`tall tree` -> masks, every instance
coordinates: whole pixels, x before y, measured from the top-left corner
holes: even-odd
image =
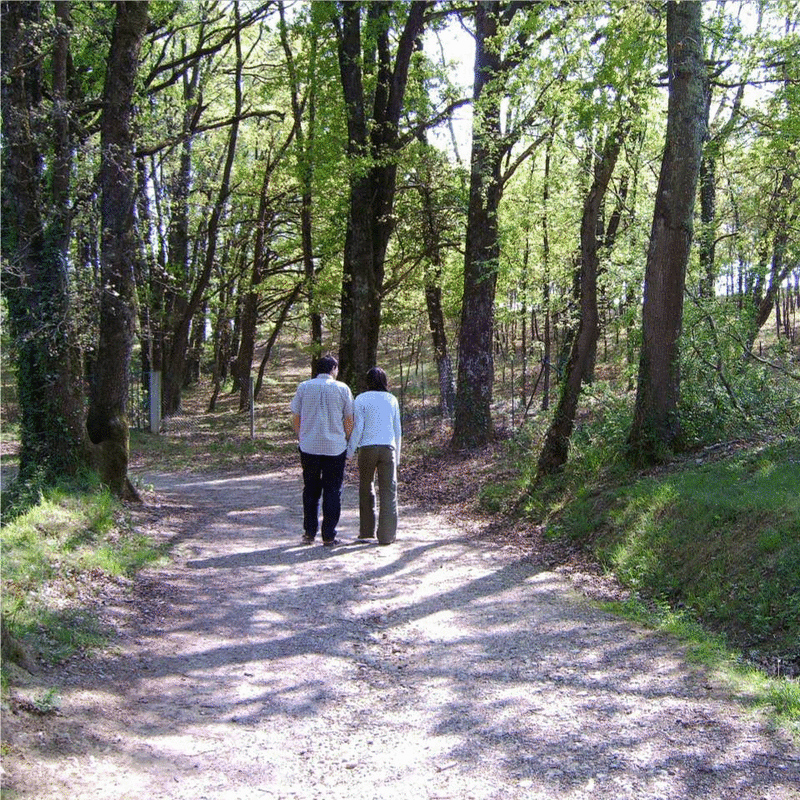
[[[798,136],[800,129],[800,115],[797,102],[799,40],[797,34],[800,24],[797,6],[790,6],[783,27],[783,36],[775,47],[776,76],[780,87],[767,105],[766,114],[770,121],[763,126],[769,133],[768,189],[769,198],[766,204],[766,212],[756,246],[758,254],[754,281],[748,293],[753,313],[753,322],[749,333],[748,350],[751,350],[759,331],[775,310],[777,328],[780,332],[780,293],[787,278],[797,267],[796,247],[798,223],[800,219],[800,183],[797,172]]]
[[[706,122],[708,133],[701,160],[699,179],[700,227],[698,234],[698,253],[700,268],[698,291],[701,297],[714,298],[717,276],[716,249],[719,234],[717,214],[717,188],[719,167],[728,141],[734,133],[741,117],[743,101],[750,74],[758,58],[752,39],[759,36],[762,24],[763,7],[760,3],[757,12],[756,29],[751,37],[737,36],[730,30],[735,21],[727,19],[728,10],[725,4],[718,4],[714,17],[707,26],[709,34],[706,39],[708,52],[706,58],[711,73],[706,105]],[[733,65],[742,72],[734,79],[724,75]],[[733,80],[735,91],[732,99],[723,96]],[[712,105],[716,105],[716,112],[712,115]],[[734,31],[740,24],[736,19]],[[746,10],[740,7],[739,14]]]
[[[278,205],[282,197],[271,188],[271,181],[277,168],[283,160],[285,152],[290,145],[296,129],[293,125],[288,136],[275,153],[268,151],[265,159],[264,172],[257,215],[255,221],[256,226],[252,266],[248,288],[243,300],[242,312],[240,318],[240,341],[236,369],[240,384],[239,410],[244,410],[248,407],[249,395],[249,378],[251,374],[254,354],[257,325],[259,319],[260,285],[267,275],[269,263],[274,257],[269,248],[270,239],[276,236],[276,218],[278,214]]]
[[[453,417],[455,403],[455,390],[451,360],[448,349],[447,336],[442,300],[443,247],[440,215],[435,205],[433,180],[434,170],[432,164],[424,164],[420,176],[419,190],[422,207],[422,237],[425,250],[424,289],[429,328],[437,367],[440,401],[442,412],[448,419]],[[426,150],[430,150],[430,146],[426,145]],[[429,160],[433,161],[432,152]]]
[[[693,216],[703,143],[706,134],[705,115],[708,78],[703,49],[702,2],[667,2],[667,47],[669,91],[666,138],[658,184],[645,273],[641,347],[635,408],[629,439],[632,456],[638,461],[648,463],[661,459],[679,444],[680,428],[678,413],[680,379],[678,358],[686,271],[693,234]]]
[[[552,350],[551,297],[551,269],[549,221],[550,209],[551,177],[551,171],[554,130],[546,141],[542,187],[541,210],[542,244],[542,301],[544,308],[543,337],[542,374],[543,378],[541,407],[543,411],[549,411]]]
[[[397,41],[396,52],[392,53],[392,12],[401,8],[397,4],[381,1],[368,3],[350,2],[339,4],[340,13],[333,18],[337,34],[339,63],[347,124],[349,175],[349,203],[344,252],[339,360],[340,378],[355,388],[364,388],[366,371],[376,363],[380,327],[385,257],[393,227],[392,213],[396,189],[397,164],[396,155],[405,142],[399,132],[412,55],[425,26],[425,12],[433,3],[417,1],[410,3]],[[362,18],[366,10],[369,22],[368,31],[362,32]],[[374,75],[365,74],[365,69],[374,67]]]
[[[503,43],[514,16],[526,6],[515,2],[476,2],[475,7],[475,36],[476,44],[473,89],[473,120],[467,229],[464,260],[464,284],[458,352],[458,370],[452,443],[454,447],[465,448],[483,445],[494,436],[491,409],[494,375],[493,341],[494,335],[494,306],[500,251],[498,211],[505,184],[524,161],[547,137],[541,134],[508,164],[504,164],[521,135],[541,113],[546,89],[511,130],[504,130],[501,121],[501,106],[511,75],[530,48],[530,33],[523,25],[510,46],[504,49]],[[525,22],[535,26],[542,7],[528,7]],[[540,34],[540,39],[549,37],[551,31]],[[563,75],[553,79],[557,84]]]
[[[235,18],[233,32],[234,54],[234,71],[233,76],[234,102],[228,134],[228,139],[220,185],[207,222],[206,247],[200,272],[185,303],[179,313],[175,316],[169,349],[165,356],[164,385],[164,409],[167,413],[176,411],[179,407],[184,381],[189,340],[193,319],[202,305],[214,267],[221,223],[229,200],[231,179],[243,106],[242,75],[244,65],[241,42],[241,25],[238,0],[233,5]],[[181,235],[182,245],[187,245]]]
[[[236,229],[226,225],[231,206],[230,196],[236,189],[236,166],[253,155],[249,147],[238,148],[240,127],[245,119],[259,119],[277,112],[264,112],[248,99],[244,61],[258,48],[262,22],[271,4],[261,3],[241,8],[238,3],[223,4],[215,0],[204,0],[174,8],[162,5],[153,6],[154,30],[142,81],[147,98],[143,111],[149,115],[137,153],[148,165],[142,192],[152,199],[153,214],[143,218],[151,229],[145,240],[159,243],[146,262],[148,281],[146,292],[151,308],[142,329],[149,338],[142,350],[153,353],[151,368],[163,371],[163,410],[167,415],[179,410],[182,393],[197,367],[198,347],[205,333],[205,319],[201,319],[215,270],[230,271],[219,256],[226,251],[228,234]],[[250,207],[250,197],[236,205],[244,215]],[[246,194],[252,184],[244,180]]]
[[[612,178],[623,147],[631,130],[646,108],[647,80],[654,54],[656,39],[642,23],[640,8],[634,8],[609,19],[605,25],[595,27],[592,52],[596,62],[595,73],[586,83],[596,88],[573,96],[574,107],[566,111],[567,115],[577,112],[577,134],[585,144],[591,179],[583,201],[580,229],[580,263],[578,279],[578,314],[577,329],[571,341],[558,401],[538,460],[537,477],[559,471],[567,461],[569,443],[583,386],[593,381],[601,319],[598,295],[604,285],[600,283],[602,259],[607,261],[619,232],[627,190],[627,176],[618,180],[616,190],[612,191]],[[611,87],[607,86],[610,72],[618,76],[619,82]],[[610,195],[617,196],[612,205],[606,198]]]
[[[502,95],[498,84],[502,71],[502,54],[497,42],[502,16],[510,14],[504,3],[478,2],[475,7],[475,30],[476,44],[473,91],[474,112],[469,205],[464,264],[464,287],[458,353],[458,371],[453,440],[455,447],[471,447],[485,444],[493,435],[491,405],[494,375],[493,345],[495,292],[500,251],[497,214],[501,195],[501,165],[505,153],[501,146],[500,103]]]
[[[4,286],[17,358],[17,376],[21,423],[20,478],[25,479],[38,474],[50,481],[60,474],[72,473],[89,462],[83,426],[83,403],[80,356],[74,347],[68,261],[71,216],[69,182],[72,154],[72,137],[67,95],[70,61],[70,3],[56,2],[54,20],[43,20],[40,2],[3,2],[2,7],[2,95],[3,181],[2,185]],[[45,101],[45,62],[51,64],[50,111]],[[52,30],[52,48],[49,54],[42,31]]]
[[[198,60],[183,74],[181,84],[184,104],[178,169],[171,178],[170,195],[171,212],[166,239],[166,264],[159,264],[158,272],[151,284],[152,295],[157,301],[157,329],[153,344],[154,362],[151,368],[163,372],[163,386],[162,409],[165,414],[175,413],[179,408],[184,380],[185,355],[188,344],[188,330],[183,334],[183,322],[186,316],[188,302],[187,283],[192,272],[190,265],[192,252],[190,228],[190,200],[193,178],[193,146],[202,106],[202,98],[198,96],[201,67]]]
[[[800,208],[798,208],[798,192],[792,172],[787,169],[776,178],[776,185],[768,203],[767,221],[759,243],[759,265],[758,276],[749,297],[753,307],[754,316],[750,329],[747,351],[751,350],[759,331],[767,321],[774,310],[783,283],[797,262],[787,257],[793,232],[800,217]],[[788,156],[791,161],[795,160],[796,148],[790,147]]]
[[[569,440],[572,432],[582,385],[593,372],[599,334],[599,317],[597,299],[597,282],[600,259],[598,229],[601,224],[603,203],[624,140],[631,122],[624,111],[616,126],[609,134],[594,160],[593,181],[584,202],[581,225],[580,315],[577,333],[573,339],[559,400],[538,461],[537,472],[539,476],[559,471],[567,461]]]
[[[313,191],[315,165],[314,160],[314,150],[316,145],[317,77],[318,32],[313,25],[309,30],[309,79],[306,94],[302,93],[299,71],[289,40],[283,0],[278,4],[280,19],[280,37],[286,60],[295,133],[297,170],[301,199],[300,221],[302,254],[305,289],[308,304],[311,345],[311,369],[322,354],[323,340],[322,317],[316,303],[316,277],[313,226],[314,196]]]
[[[100,179],[102,199],[100,334],[90,396],[87,429],[92,443],[99,446],[99,470],[101,478],[113,492],[121,496],[134,490],[127,479],[129,448],[128,393],[131,356],[134,335],[136,290],[134,275],[136,248],[134,230],[134,193],[136,181],[133,159],[133,103],[140,50],[148,19],[148,2],[118,0],[109,51],[102,106]]]

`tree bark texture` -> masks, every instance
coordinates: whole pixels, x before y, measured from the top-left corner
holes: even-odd
[[[597,282],[599,263],[598,230],[604,201],[628,127],[627,119],[622,118],[616,128],[609,136],[594,166],[594,179],[583,205],[581,233],[580,319],[577,333],[573,340],[559,401],[538,460],[537,475],[551,474],[560,470],[567,462],[569,445],[582,386],[593,371],[600,329],[597,296]]]
[[[90,440],[99,447],[99,470],[101,479],[116,495],[123,496],[128,485],[129,426],[127,410],[129,378],[135,319],[135,269],[134,200],[136,179],[133,161],[133,137],[132,133],[133,101],[140,49],[148,19],[148,2],[116,2],[116,13],[109,53],[104,89],[101,128],[101,161],[100,176],[102,201],[100,333],[87,422]]]
[[[423,228],[422,233],[426,254],[424,278],[425,296],[429,327],[437,367],[440,401],[442,414],[448,418],[453,418],[455,403],[455,389],[452,365],[448,349],[446,328],[442,303],[442,294],[441,279],[443,267],[441,241],[442,235],[434,201],[431,175],[427,174],[419,190],[423,210]],[[424,143],[424,135],[421,139]]]
[[[491,84],[501,73],[501,57],[493,43],[499,28],[500,4],[480,1],[476,6],[476,50],[474,74],[474,112],[469,201],[464,266],[464,284],[458,354],[458,372],[452,445],[457,448],[470,448],[484,445],[492,439],[493,429],[491,414],[494,374],[493,352],[494,304],[499,254],[498,222],[497,213],[502,192],[500,183],[501,163],[505,151],[500,146],[500,95]]]
[[[392,215],[396,188],[396,153],[400,146],[398,131],[412,53],[424,27],[424,14],[429,2],[413,2],[409,5],[407,20],[399,38],[393,64],[390,49],[389,13],[392,3],[375,2],[368,5],[368,12],[376,28],[377,82],[369,112],[362,72],[361,3],[342,3],[341,19],[337,21],[339,66],[346,112],[350,174],[349,204],[345,243],[341,301],[341,323],[339,357],[339,377],[356,391],[364,390],[367,370],[376,364],[381,318],[385,257],[394,222]]]
[[[706,104],[708,77],[703,55],[701,2],[667,2],[667,33],[669,92],[666,140],[655,203],[645,275],[642,329],[643,338],[639,364],[637,393],[629,443],[634,460],[644,463],[658,462],[679,445],[680,429],[678,410],[680,380],[679,363],[679,338],[681,332],[686,269],[693,235],[693,216],[703,142],[706,134]]]
[[[239,411],[248,409],[249,397],[249,378],[251,374],[254,354],[260,295],[259,288],[265,273],[268,252],[267,243],[268,230],[271,230],[273,213],[269,200],[270,179],[272,172],[271,164],[266,164],[261,187],[255,237],[253,261],[248,290],[244,298],[241,320],[241,336],[236,369],[240,384]]]
[[[47,129],[47,111],[43,102],[43,63],[47,53],[40,35],[40,3],[33,2],[2,3],[2,62],[3,184],[2,193],[3,227],[4,291],[9,307],[10,327],[17,351],[17,378],[21,425],[20,478],[25,479],[38,475],[49,481],[87,465],[89,457],[83,426],[83,397],[80,356],[73,342],[67,259],[69,235],[69,177],[72,149],[66,100],[69,60],[69,3],[60,2],[55,5],[56,26],[50,61],[52,69],[52,126]],[[50,166],[50,191],[48,196],[42,167],[46,160]]]

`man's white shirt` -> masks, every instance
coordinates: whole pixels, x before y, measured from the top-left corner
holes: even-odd
[[[290,405],[291,411],[300,417],[299,445],[302,452],[318,455],[339,455],[347,449],[347,439],[344,428],[344,421],[354,415],[354,404],[352,392],[347,385],[334,379],[330,374],[322,373],[314,378],[303,382],[298,387]]]

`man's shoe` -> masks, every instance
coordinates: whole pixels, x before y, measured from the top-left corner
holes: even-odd
[[[305,533],[302,537],[302,543],[305,544],[311,544],[314,542],[315,536],[310,534]]]
[[[337,539],[332,539],[330,540],[324,540],[323,542],[323,546],[328,547],[334,547],[339,545],[340,541]]]
[[[373,534],[359,534],[357,538],[360,540],[370,540],[375,539],[375,535]]]

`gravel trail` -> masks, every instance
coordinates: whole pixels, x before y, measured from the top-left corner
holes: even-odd
[[[60,715],[23,723],[24,712],[4,713],[4,798],[114,800],[389,799],[674,800],[800,800],[800,751],[700,669],[689,664],[676,641],[601,612],[561,575],[544,569],[513,546],[487,543],[443,516],[402,505],[398,542],[387,547],[357,541],[357,490],[351,478],[345,489],[340,548],[301,545],[300,470],[277,470],[256,475],[202,476],[150,473],[139,477],[155,487],[154,499],[135,515],[139,526],[174,545],[168,567],[146,570],[108,610],[120,635],[110,651],[66,666],[46,678],[59,681]]]

